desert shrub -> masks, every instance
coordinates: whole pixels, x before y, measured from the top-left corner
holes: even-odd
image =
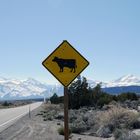
[[[139,137],[130,131],[126,129],[116,129],[114,133],[115,140],[139,140]]]
[[[99,107],[103,107],[105,104],[109,104],[113,99],[112,95],[106,94],[107,93],[102,93],[99,98],[97,102],[97,104]]]
[[[100,137],[108,138],[111,137],[111,133],[112,133],[110,128],[109,125],[107,126],[101,126],[96,133],[97,136]]]
[[[78,113],[78,111],[74,110],[70,110],[69,113],[69,122],[72,123],[79,117],[77,115]],[[76,112],[77,112],[77,113],[76,113]]]
[[[63,96],[59,97],[58,96],[55,92],[51,98],[50,96],[50,99],[51,103],[56,104],[62,103],[61,104],[64,102],[64,97]]]
[[[58,113],[53,117],[56,119],[60,120],[64,120],[64,113],[62,112]]]
[[[72,132],[75,133],[80,133],[85,131],[89,129],[89,128],[87,124],[83,119],[83,115],[81,113],[81,115],[76,117],[76,119],[71,121],[70,126]],[[78,114],[80,114],[79,112]]]
[[[45,118],[48,116],[44,115],[41,117]]]
[[[36,114],[36,116],[40,116],[44,114],[43,113],[40,113]]]
[[[118,102],[120,103],[122,107],[132,109],[138,110],[138,109],[140,102],[135,100],[134,101],[128,100],[127,100],[123,102]]]
[[[64,127],[60,127],[59,129],[58,127],[58,132],[60,135],[64,135]]]
[[[51,111],[56,111],[57,112],[62,111],[62,107],[61,109],[60,105],[48,104],[47,104],[43,106],[43,113],[47,113]]]
[[[107,126],[111,132],[116,131],[114,130],[118,128],[121,129],[125,128],[127,129],[131,129],[132,124],[133,124],[138,117],[139,116],[138,113],[132,111],[126,110],[128,109],[123,108],[120,106],[121,107],[112,106],[109,110],[103,111],[98,113],[96,118],[98,122],[99,126]]]
[[[128,129],[130,130],[137,127],[137,128],[139,127],[139,123],[137,123],[139,120],[139,113],[135,111],[131,110],[131,111],[125,108],[121,107],[121,105],[120,104],[116,104],[116,101],[114,104],[110,104],[105,107],[108,109],[98,110],[92,109],[92,107],[84,107],[77,110],[69,110],[69,117],[70,127],[72,131],[72,132],[77,133],[90,132],[91,134],[91,135],[108,138],[109,137],[110,137],[113,132],[117,129]]]
[[[75,133],[80,133],[85,131],[89,129],[87,126],[84,121],[79,122],[73,123],[70,125],[70,127],[72,132]]]
[[[121,102],[128,100],[132,100],[130,101],[134,100],[138,100],[138,95],[137,97],[136,93],[132,93],[128,92],[127,93],[123,93],[117,96],[117,100],[119,101],[123,101]]]
[[[96,114],[96,111],[91,109],[88,110],[88,109],[84,107],[85,108],[81,108],[78,110],[70,110],[69,113],[69,119],[70,127],[72,131],[72,132],[77,133],[81,133],[86,131],[92,128],[93,128],[96,123],[96,116],[95,118]]]
[[[88,126],[89,127],[91,128],[97,123],[96,118],[96,111],[92,110],[91,109],[89,113],[88,111],[85,115],[84,113],[83,119],[84,121],[86,117],[87,120],[86,123]],[[88,118],[89,119],[87,119],[87,118]]]
[[[50,115],[49,117],[48,115],[47,120],[52,121],[53,119]]]
[[[60,126],[62,127],[58,128],[58,132],[60,135],[64,135],[64,127]],[[69,136],[71,133],[71,129],[69,129]]]
[[[6,101],[4,101],[2,105],[5,106],[9,106],[10,104]]]
[[[129,123],[130,128],[135,129],[140,129],[140,115],[137,115],[136,117],[132,119],[130,125]]]
[[[43,121],[47,121],[46,117],[45,119],[44,117]]]
[[[60,113],[63,111],[60,107],[59,105],[49,104],[50,105],[45,104],[43,107],[43,110],[39,112],[41,113],[39,114],[42,114],[42,117],[48,120],[59,119],[63,119],[64,118],[64,114],[63,116],[64,113]]]
[[[56,104],[58,103],[58,97],[56,93],[54,93],[52,97],[50,99],[51,103]]]
[[[122,129],[117,129],[114,131],[114,135],[115,139],[118,139],[122,134]]]

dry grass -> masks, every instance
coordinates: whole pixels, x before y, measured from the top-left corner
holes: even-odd
[[[42,106],[45,111],[50,111],[54,110],[58,112],[63,110],[63,108],[61,104],[57,105],[53,104],[45,104]]]
[[[100,112],[98,112],[96,117],[99,123],[99,125],[103,125],[104,126],[110,124],[117,125],[113,127],[116,127],[120,124],[117,123],[120,123],[121,124],[122,122],[125,126],[126,128],[128,124],[129,125],[139,117],[139,113],[138,112],[134,112],[120,106],[114,106],[112,105],[109,110],[104,111]]]
[[[42,116],[44,121],[48,121],[46,120],[53,121],[55,119],[59,119],[63,120],[64,116],[63,113],[64,115],[63,110],[63,109],[62,105],[58,104],[60,105],[48,104],[43,104],[42,106],[42,110],[40,111],[41,112],[37,114],[37,116],[40,115]]]

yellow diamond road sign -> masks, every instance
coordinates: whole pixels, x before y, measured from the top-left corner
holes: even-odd
[[[68,41],[63,41],[46,59],[42,62],[43,66],[57,78],[62,84],[63,85],[66,87],[84,70],[89,64],[89,62],[75,49],[74,49]]]

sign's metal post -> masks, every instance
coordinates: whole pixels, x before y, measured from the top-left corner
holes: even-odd
[[[65,139],[63,140],[69,140],[69,132],[68,119],[68,88],[66,87],[64,87],[64,129]]]

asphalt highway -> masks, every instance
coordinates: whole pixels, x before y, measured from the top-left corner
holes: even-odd
[[[27,105],[19,107],[4,109],[0,109],[0,132],[2,132],[2,131],[10,126],[14,123],[19,119],[25,115],[29,113],[29,109],[31,111],[39,107],[42,103],[43,102],[37,102],[35,103],[34,103]]]

